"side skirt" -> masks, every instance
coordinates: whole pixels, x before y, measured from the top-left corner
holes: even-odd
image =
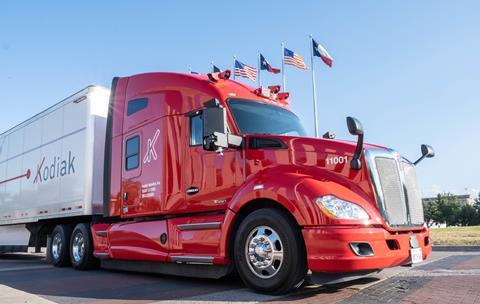
[[[213,265],[191,264],[178,263],[158,262],[141,261],[119,260],[101,260],[101,267],[106,269],[130,271],[136,272],[153,273],[199,278],[218,279],[226,276],[229,272],[230,267],[227,265]]]

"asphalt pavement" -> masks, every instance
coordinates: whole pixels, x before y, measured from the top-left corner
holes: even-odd
[[[264,295],[255,293],[246,288],[238,278],[232,277],[219,280],[197,279],[160,275],[144,274],[106,270],[76,271],[71,268],[56,268],[48,264],[43,254],[8,254],[0,255],[0,304],[21,303],[53,303],[66,304],[89,303],[235,303],[257,303],[261,302],[280,303],[410,303],[480,303],[480,251],[435,251],[428,260],[413,267],[398,267],[385,270],[374,277],[331,286],[309,285],[304,286],[292,294],[281,296]]]

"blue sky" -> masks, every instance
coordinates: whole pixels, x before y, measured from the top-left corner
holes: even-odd
[[[441,191],[451,191],[455,193],[476,192],[480,189],[480,118],[480,1],[347,1],[242,1],[235,5],[230,1],[117,1],[82,1],[75,4],[58,1],[1,1],[0,9],[0,133],[89,84],[110,85],[112,77],[151,71],[188,71],[188,67],[200,72],[208,71],[212,60],[222,68],[231,68],[233,54],[244,63],[257,65],[257,50],[261,51],[274,67],[280,67],[281,41],[285,42],[287,47],[303,56],[310,66],[308,36],[311,32],[319,43],[324,45],[335,59],[333,68],[329,69],[317,59],[315,63],[317,78],[319,119],[321,134],[328,130],[335,132],[338,138],[353,139],[346,131],[345,116],[352,115],[361,120],[364,126],[367,141],[395,148],[408,158],[414,159],[420,155],[420,143],[430,143],[438,155],[418,166],[420,185],[425,196]],[[307,129],[313,135],[311,73],[286,67],[287,86],[293,99],[292,109],[302,118]],[[281,75],[263,75],[264,83],[281,84]]]

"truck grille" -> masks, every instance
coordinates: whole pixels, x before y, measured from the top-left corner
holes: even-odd
[[[367,149],[365,155],[371,179],[373,183],[378,206],[382,214],[389,226],[418,226],[423,225],[424,219],[422,202],[420,194],[418,190],[416,175],[414,166],[407,160],[399,157],[397,153],[391,150],[387,151],[378,149]]]

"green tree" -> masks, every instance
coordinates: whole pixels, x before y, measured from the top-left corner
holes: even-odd
[[[438,211],[436,201],[424,201],[423,203],[424,215],[425,223],[426,223],[428,227],[431,227],[435,222],[435,218],[436,220]]]
[[[473,224],[474,225],[480,225],[480,193],[479,193],[477,198],[473,200],[475,201],[474,202],[473,206],[475,210],[475,218]]]
[[[462,205],[458,211],[457,219],[458,223],[462,226],[467,226],[474,225],[477,219],[476,208],[468,204],[464,204],[466,205]]]
[[[461,208],[461,204],[458,201],[457,197],[456,197],[450,193],[445,193],[443,194],[438,194],[436,201],[437,212],[433,218],[434,222],[439,223],[446,223],[447,226],[450,226],[458,224],[458,218],[459,212]]]

